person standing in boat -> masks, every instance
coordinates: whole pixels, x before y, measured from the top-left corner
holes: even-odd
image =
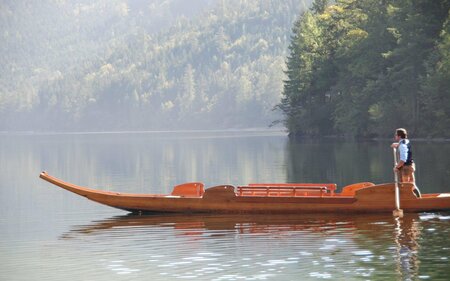
[[[415,182],[415,174],[414,176],[415,168],[415,164],[413,160],[412,153],[411,143],[407,137],[407,133],[406,129],[402,128],[397,128],[395,134],[395,141],[397,141],[390,146],[393,148],[397,148],[398,155],[397,159],[399,159],[398,163],[394,168],[394,172],[399,174],[400,181],[403,182],[414,183],[414,188],[413,192],[419,197],[421,197],[420,192]]]

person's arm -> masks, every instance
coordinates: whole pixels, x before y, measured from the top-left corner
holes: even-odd
[[[402,168],[405,162],[401,160],[400,160],[395,167],[394,170],[398,170]]]

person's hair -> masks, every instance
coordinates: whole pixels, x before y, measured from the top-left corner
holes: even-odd
[[[407,133],[406,129],[402,128],[398,128],[397,130],[396,128],[396,135],[399,136],[399,137],[404,139],[407,138]]]

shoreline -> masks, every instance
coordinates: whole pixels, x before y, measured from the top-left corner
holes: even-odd
[[[0,131],[0,136],[47,136],[56,135],[54,136],[63,135],[116,135],[131,134],[135,135],[140,134],[217,134],[224,134],[228,133],[233,134],[237,134],[242,133],[252,135],[250,134],[274,135],[285,136],[292,140],[301,141],[310,141],[314,140],[318,141],[323,140],[335,140],[356,142],[363,141],[393,141],[393,138],[374,137],[370,138],[362,137],[334,136],[324,136],[320,137],[306,136],[291,136],[285,128],[231,128],[229,129],[215,129],[207,130],[209,129],[195,130],[159,130],[111,131]],[[417,142],[450,142],[450,138],[427,138],[419,137],[417,138],[408,138],[412,141]]]
[[[383,137],[359,137],[337,136],[324,136],[320,137],[306,136],[293,136],[288,134],[288,138],[295,140],[323,140],[327,139],[334,140],[360,141],[393,141],[393,138]],[[407,138],[412,141],[417,142],[450,142],[450,138],[428,138],[418,137],[416,138]]]
[[[0,131],[0,135],[21,136],[30,136],[53,135],[110,135],[133,134],[205,134],[212,133],[210,134],[218,133],[216,134],[233,133],[231,134],[242,133],[269,134],[288,135],[287,131],[283,128],[276,129],[258,128],[254,128],[236,129],[232,128],[232,129],[194,130],[147,130],[125,131],[127,130],[119,131]]]

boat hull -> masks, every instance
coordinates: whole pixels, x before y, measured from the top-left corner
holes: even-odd
[[[394,194],[395,188],[393,183],[361,187],[352,194],[343,195],[338,193],[316,196],[238,196],[234,186],[225,185],[208,188],[201,197],[188,197],[152,194],[135,194],[101,191],[75,185],[58,179],[43,172],[39,177],[62,188],[99,203],[112,207],[136,213],[143,212],[172,213],[259,213],[282,214],[319,213],[383,213],[392,212],[395,208]],[[400,187],[400,205],[404,212],[416,212],[450,210],[450,194],[426,194],[421,198],[415,197],[411,190],[411,185],[405,184]]]

